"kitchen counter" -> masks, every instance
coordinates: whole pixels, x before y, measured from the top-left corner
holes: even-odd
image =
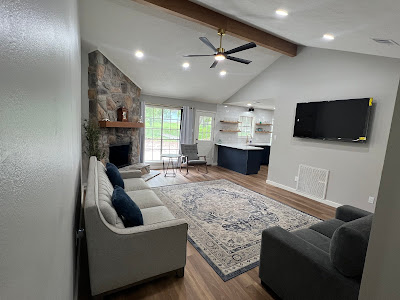
[[[257,147],[252,145],[240,144],[217,143],[216,145],[219,146],[227,147],[242,150],[263,150],[263,148],[261,147]]]

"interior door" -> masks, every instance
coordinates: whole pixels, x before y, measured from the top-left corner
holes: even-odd
[[[206,155],[207,163],[212,165],[214,153],[214,138],[215,116],[215,112],[201,111],[197,110],[195,117],[195,141],[198,145],[198,149],[199,155]]]

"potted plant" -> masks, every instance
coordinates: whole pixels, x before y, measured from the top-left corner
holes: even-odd
[[[90,157],[92,156],[96,156],[98,160],[104,159],[105,153],[100,149],[99,145],[100,129],[97,120],[93,119],[89,120],[85,119],[84,122],[83,127],[85,131],[85,136],[87,141],[84,152]]]

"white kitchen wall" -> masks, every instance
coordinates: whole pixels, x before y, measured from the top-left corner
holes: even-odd
[[[69,300],[74,299],[75,247],[75,222],[77,205],[80,200],[80,183],[81,139],[80,120],[81,116],[80,95],[80,43],[76,0],[22,0],[18,1],[1,1],[0,42],[0,123],[0,270],[0,299],[49,299]]]
[[[372,211],[376,205],[368,203],[369,196],[377,197],[389,133],[398,86],[400,73],[400,60],[375,56],[339,51],[306,47],[299,49],[298,55],[293,58],[282,56],[262,73],[243,88],[226,102],[236,102],[246,99],[250,102],[260,99],[275,99],[274,136],[269,165],[268,181],[293,191],[296,186],[295,178],[300,164],[304,164],[330,170],[327,192],[327,199],[338,204],[348,204]],[[356,98],[374,97],[373,114],[367,143],[360,144],[302,139],[293,137],[293,129],[296,105],[299,102],[318,101]]]
[[[221,120],[228,121],[239,121],[240,116],[244,116],[253,117],[254,123],[259,123],[260,121],[263,123],[273,123],[274,110],[255,109],[253,112],[248,112],[249,108],[222,104],[217,106],[216,122],[215,131],[215,142],[220,141],[224,143],[246,143],[246,137],[239,137],[238,133],[224,132],[219,131],[222,130],[238,130],[238,124],[227,124],[220,122]],[[266,143],[270,142],[271,134],[261,133],[253,133],[253,138],[251,138],[252,142]],[[255,125],[254,130],[257,128],[263,128],[263,130],[273,131],[273,126],[259,126]]]

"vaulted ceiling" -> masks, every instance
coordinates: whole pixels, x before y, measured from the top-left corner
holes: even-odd
[[[210,69],[214,57],[184,58],[185,54],[213,54],[211,50],[198,39],[205,35],[216,47],[220,39],[216,31],[206,27],[159,11],[128,0],[85,0],[80,2],[80,15],[81,35],[84,45],[91,50],[98,49],[105,55],[138,85],[142,88],[142,93],[151,95],[214,103],[222,103],[266,68],[281,55],[263,47],[258,47],[238,53],[235,56],[254,61],[248,65],[225,60],[214,69]],[[248,42],[226,35],[223,41],[224,48],[229,49],[239,46]],[[141,50],[144,54],[143,59],[136,59],[135,50]],[[190,63],[189,69],[183,70],[182,65],[185,61]],[[220,70],[225,70],[228,74],[222,78],[219,74]]]
[[[279,58],[280,54],[261,47],[254,48],[240,53],[236,56],[254,61],[249,66],[229,61],[219,64],[215,70],[209,68],[213,61],[213,57],[191,58],[183,58],[184,54],[211,54],[211,50],[198,40],[201,35],[207,37],[214,45],[218,45],[218,36],[215,30],[144,5],[128,0],[82,0],[79,7],[81,31],[83,45],[91,50],[99,49],[127,75],[142,88],[144,94],[214,103],[222,103]],[[375,1],[355,0],[269,0],[191,0],[194,2],[270,33],[301,45],[400,58],[400,46],[395,43],[389,45],[376,43],[372,38],[390,39],[400,44],[400,1],[386,0]],[[230,49],[248,42],[227,35],[224,39],[224,48]],[[286,9],[289,14],[285,19],[274,14],[276,9]],[[326,32],[335,35],[334,41],[327,41],[321,38]],[[134,55],[136,50],[144,51],[144,57],[139,60]],[[185,70],[181,67],[184,62],[190,62],[190,68]],[[222,69],[228,72],[224,78],[218,75]]]
[[[391,39],[400,44],[400,1],[396,0],[270,0],[192,0],[194,2],[238,19],[302,45],[383,56],[400,58],[400,45],[377,44],[372,38]],[[277,17],[275,13],[276,9],[282,9],[287,11],[289,15],[283,18]],[[335,35],[335,40],[327,41],[321,38],[326,32]]]

